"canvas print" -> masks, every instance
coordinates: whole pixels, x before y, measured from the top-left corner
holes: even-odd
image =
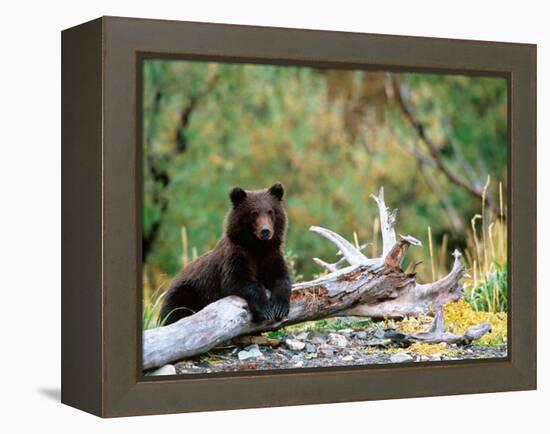
[[[142,174],[142,271],[141,304],[142,364],[144,375],[199,375],[219,373],[408,363],[421,365],[443,361],[506,358],[508,339],[508,260],[507,230],[508,82],[502,77],[240,63],[147,57],[141,60],[139,120]]]

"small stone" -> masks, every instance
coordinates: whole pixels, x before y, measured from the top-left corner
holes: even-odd
[[[167,364],[149,373],[149,375],[153,376],[168,375],[174,375],[176,374],[176,370],[174,366],[170,364]]]
[[[306,332],[301,332],[295,336],[296,339],[301,340],[306,340],[308,337],[308,333]]]
[[[379,339],[383,339],[385,336],[385,332],[382,328],[378,327],[375,332],[374,335],[375,337]]]
[[[287,358],[291,358],[295,353],[285,348],[281,347],[279,349],[278,347],[277,353]]]
[[[248,351],[242,350],[240,351],[239,351],[237,355],[238,355],[238,359],[242,361],[253,357]]]
[[[305,348],[308,353],[315,353],[316,351],[316,347],[312,343],[308,342],[305,344]]]
[[[263,357],[263,355],[259,349],[258,344],[254,344],[249,346],[246,350],[242,350],[238,352],[238,357],[241,361],[254,358],[259,358]]]
[[[324,357],[329,358],[333,357],[334,355],[334,351],[331,347],[327,346],[322,346],[319,350],[319,354]]]
[[[343,359],[340,360],[345,361],[352,361],[354,359],[352,355],[347,355],[341,358]]]
[[[348,341],[347,343],[347,339],[343,336],[339,334],[334,333],[330,333],[329,336],[329,341],[335,346],[340,348],[344,348],[347,347]]]
[[[354,336],[359,339],[366,339],[367,337],[367,333],[364,331],[356,331],[355,333],[354,331]]]
[[[304,349],[306,345],[304,342],[294,339],[286,339],[285,343],[287,347],[291,350],[296,351],[300,351]]]
[[[418,357],[418,361],[423,362],[425,362],[430,361],[430,357],[429,357],[425,355],[421,355]]]
[[[347,328],[339,330],[339,334],[346,336],[351,336],[353,334],[354,330],[350,328]]]
[[[324,343],[326,339],[326,336],[322,333],[313,331],[308,334],[308,339],[311,343],[315,344],[320,345]]]
[[[384,347],[389,345],[390,343],[391,345],[391,340],[389,339],[382,339],[374,338],[364,342],[364,345],[367,346],[375,346]]]
[[[390,360],[393,363],[399,363],[410,362],[414,361],[414,359],[411,355],[404,353],[398,353],[391,355]]]
[[[441,354],[434,354],[430,356],[430,361],[440,361],[441,359]]]

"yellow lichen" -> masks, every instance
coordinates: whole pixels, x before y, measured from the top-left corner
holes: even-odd
[[[426,332],[428,329],[433,319],[431,316],[425,315],[421,315],[417,317],[407,317],[400,321],[397,321],[390,325],[395,328],[405,333],[411,333]]]
[[[467,329],[475,325],[485,323],[489,323],[492,328],[492,332],[485,335],[480,339],[474,342],[476,344],[495,346],[501,345],[507,342],[507,314],[502,312],[497,313],[478,311],[473,310],[469,303],[463,300],[445,305],[444,312],[445,330],[452,333],[459,334],[465,333]],[[407,317],[400,321],[390,320],[385,320],[384,328],[393,328],[408,334],[414,333],[427,332],[433,320],[433,316],[422,315],[416,318]],[[438,344],[414,344],[405,351],[408,352],[413,352],[420,355],[432,355],[436,354],[451,355],[453,351],[449,349],[442,351],[442,346]],[[403,349],[396,348],[394,352],[401,352]]]
[[[485,335],[479,340],[475,342],[484,345],[496,346],[507,342],[507,314],[504,312],[494,312],[475,311],[464,299],[459,301],[445,305],[444,309],[445,327],[447,331],[458,334],[463,333],[469,328],[475,325],[483,323],[489,323],[492,328],[492,332]]]

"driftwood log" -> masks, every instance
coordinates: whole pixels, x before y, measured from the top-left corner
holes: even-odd
[[[343,258],[332,265],[314,257],[315,262],[328,270],[329,274],[314,280],[293,285],[289,314],[284,320],[276,322],[253,323],[246,302],[240,297],[230,296],[209,305],[197,313],[167,326],[145,331],[143,335],[143,369],[149,369],[161,366],[174,361],[204,353],[224,342],[238,336],[278,329],[287,325],[334,316],[355,315],[377,318],[400,318],[430,313],[433,307],[439,307],[463,297],[464,291],[459,282],[464,273],[459,251],[454,252],[455,261],[450,273],[438,281],[428,284],[417,284],[414,273],[405,273],[400,268],[409,245],[421,245],[419,241],[410,236],[401,236],[398,241],[395,231],[396,210],[389,212],[385,204],[383,187],[378,196],[372,195],[378,206],[380,216],[382,239],[382,254],[376,258],[368,258],[363,252],[340,235],[327,229],[315,226],[309,229],[335,244]],[[446,335],[442,329],[442,311],[437,310],[432,333],[420,337],[417,341],[430,342],[459,341],[459,337]],[[489,330],[481,326],[482,335]]]

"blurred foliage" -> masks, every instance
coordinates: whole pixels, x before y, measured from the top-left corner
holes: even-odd
[[[352,240],[354,230],[360,243],[372,243],[365,251],[369,257],[381,252],[377,207],[369,195],[384,185],[388,207],[399,207],[397,232],[416,236],[428,247],[428,226],[431,230],[438,262],[437,275],[443,275],[452,263],[451,250],[468,248],[468,230],[471,217],[480,212],[481,202],[459,186],[454,184],[435,166],[427,166],[421,172],[418,160],[406,150],[408,145],[427,151],[396,102],[396,96],[389,83],[390,75],[385,72],[333,70],[299,67],[162,60],[145,60],[143,68],[143,92],[144,206],[143,217],[146,291],[152,292],[178,271],[182,264],[214,247],[223,232],[223,218],[229,208],[228,190],[235,184],[247,189],[264,188],[279,180],[285,184],[289,226],[286,244],[294,275],[309,279],[321,271],[310,258],[316,256],[333,263],[337,259],[334,245],[307,230],[312,224],[327,227]],[[392,76],[408,86],[416,111],[445,162],[452,170],[474,183],[483,185],[488,175],[501,183],[506,198],[507,122],[507,83],[502,78],[410,73],[399,73]],[[425,261],[418,269],[419,280],[431,280],[430,257],[427,247],[410,249],[406,262]],[[464,231],[452,226],[448,206],[453,207],[464,223]],[[436,182],[442,194],[436,195],[429,181]],[[488,194],[498,195],[494,182]]]

